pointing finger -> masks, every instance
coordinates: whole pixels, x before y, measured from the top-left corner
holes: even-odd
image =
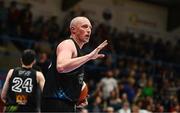
[[[106,39],[105,41],[98,46],[98,49],[102,49],[104,47],[108,44]]]

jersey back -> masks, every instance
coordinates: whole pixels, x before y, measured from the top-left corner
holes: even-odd
[[[15,68],[9,81],[9,86],[7,94],[7,100],[6,104],[8,105],[12,105],[25,106],[28,108],[35,109],[37,108],[37,88],[36,71],[33,69],[28,69],[20,67],[16,67],[18,68]]]

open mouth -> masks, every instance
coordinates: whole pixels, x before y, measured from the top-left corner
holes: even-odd
[[[86,37],[90,37],[90,35],[85,35]]]

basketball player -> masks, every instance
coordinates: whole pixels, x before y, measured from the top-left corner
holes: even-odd
[[[23,52],[21,59],[22,66],[21,67],[17,67],[13,69],[10,69],[7,75],[3,88],[1,95],[1,97],[3,101],[6,105],[5,110],[5,112],[37,112],[37,86],[39,85],[42,92],[45,81],[44,77],[42,73],[38,71],[35,71],[32,67],[35,62],[35,53],[33,50],[29,50],[29,49]]]
[[[43,94],[42,111],[47,112],[72,112],[76,111],[76,104],[78,101],[83,83],[84,72],[83,68],[83,64],[91,60],[104,57],[104,54],[99,54],[99,51],[104,48],[107,44],[107,40],[102,43],[95,49],[90,53],[85,55],[82,55],[81,50],[84,44],[88,43],[90,38],[91,32],[92,27],[90,21],[85,17],[76,17],[71,21],[70,26],[70,30],[71,34],[69,38],[61,42],[57,47],[52,58],[52,61],[49,67],[49,69],[46,80],[43,92]],[[79,105],[77,105],[82,107],[87,105],[87,101],[85,101]]]

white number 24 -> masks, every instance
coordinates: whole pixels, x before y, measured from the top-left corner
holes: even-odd
[[[22,78],[19,77],[15,77],[12,82],[15,84],[12,86],[12,91],[17,92],[22,92],[22,89],[25,89],[26,92],[31,93],[32,91],[33,86],[32,83],[32,79],[30,78],[26,78],[23,82]]]

